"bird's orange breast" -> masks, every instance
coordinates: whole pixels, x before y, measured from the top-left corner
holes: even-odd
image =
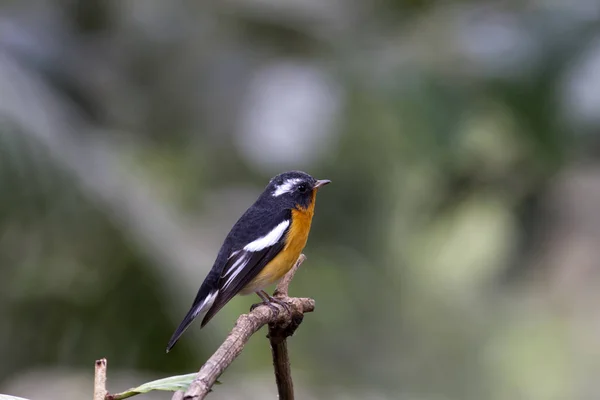
[[[267,264],[262,270],[240,293],[247,294],[260,290],[282,278],[293,266],[299,257],[307,242],[311,226],[314,210],[316,191],[314,191],[312,200],[309,207],[293,209],[290,227],[286,236],[286,244],[280,253]]]

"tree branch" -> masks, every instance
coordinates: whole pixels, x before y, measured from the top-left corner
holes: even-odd
[[[304,254],[301,254],[293,267],[279,282],[273,295],[275,297],[288,297],[288,292],[290,283],[294,276],[300,266],[307,258]]]
[[[275,376],[278,392],[278,398],[281,400],[293,400],[294,396],[293,383],[291,373],[291,367],[288,354],[287,343],[286,337],[281,336],[273,332],[276,330],[269,326],[269,338],[271,347]]]
[[[295,273],[306,257],[301,255],[295,265],[280,282],[274,294],[277,299],[287,305],[285,306],[275,303],[268,305],[261,304],[252,309],[250,313],[241,315],[230,333],[223,343],[201,368],[183,397],[184,400],[200,400],[205,398],[218,378],[241,352],[251,336],[265,325],[269,325],[269,337],[271,344],[277,385],[281,400],[293,400],[293,386],[287,349],[286,338],[292,335],[302,321],[304,313],[313,311],[315,304],[313,299],[307,298],[291,298],[287,296],[289,284]],[[174,396],[173,400],[182,398]],[[288,306],[291,313],[286,310]]]
[[[290,323],[286,328],[275,324],[269,324],[269,331],[268,336],[270,343],[272,354],[275,377],[278,390],[278,396],[280,400],[293,400],[294,396],[293,383],[287,345],[287,337],[293,334],[303,320],[303,313],[297,313],[293,310]],[[284,277],[279,283],[274,293],[274,297],[283,300],[288,298],[289,285],[299,267],[306,259],[305,255],[301,254],[294,266]]]
[[[107,360],[103,358],[95,362],[95,367],[94,390],[94,400],[104,400],[107,394],[106,385],[106,380]]]
[[[184,392],[180,390],[175,392],[172,398],[172,400],[183,400],[184,398]]]

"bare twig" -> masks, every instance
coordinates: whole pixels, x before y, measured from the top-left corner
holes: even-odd
[[[281,399],[293,399],[293,388],[285,338],[293,333],[303,319],[303,313],[314,311],[314,300],[309,298],[291,298],[287,296],[287,290],[290,282],[301,263],[307,258],[302,254],[295,265],[281,281],[275,293],[276,297],[287,305],[291,309],[291,314],[281,305],[273,303],[273,308],[266,305],[259,305],[250,312],[239,317],[234,327],[224,342],[201,368],[193,382],[185,393],[184,400],[202,400],[208,394],[217,379],[241,352],[250,337],[264,325],[269,324],[269,337],[272,345],[276,378]],[[285,393],[287,397],[282,397],[281,393]],[[175,395],[172,400],[178,399]]]
[[[93,400],[104,400],[107,394],[106,385],[106,378],[107,360],[103,358],[95,362],[95,368],[94,391],[94,395]]]
[[[290,283],[301,264],[305,261],[307,257],[303,254],[301,254],[293,267],[279,282],[273,295],[275,297],[288,297],[288,292]]]
[[[172,400],[183,400],[184,398],[184,391],[180,391],[182,390],[175,392],[172,398]]]
[[[289,359],[286,338],[273,333],[274,329],[269,326],[269,336],[272,354],[275,376],[278,392],[278,396],[280,400],[294,400],[294,394],[293,383],[291,373],[291,367]]]
[[[272,354],[275,377],[280,400],[293,400],[294,396],[293,383],[287,345],[287,337],[292,335],[302,321],[303,317],[303,313],[297,313],[293,310],[290,323],[285,328],[275,324],[269,324],[269,331],[268,336],[270,343]],[[283,300],[288,298],[289,285],[299,267],[306,259],[305,255],[301,254],[294,266],[284,277],[279,283],[273,296]]]

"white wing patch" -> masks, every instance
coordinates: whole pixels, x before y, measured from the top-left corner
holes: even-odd
[[[275,197],[277,197],[285,193],[287,193],[291,192],[296,184],[300,183],[303,179],[295,178],[290,178],[285,181],[280,185],[278,185],[272,195]]]
[[[236,256],[240,253],[240,250],[236,250],[235,252],[234,250],[228,258],[228,260]]]
[[[235,257],[239,255],[239,257],[222,276],[227,278],[223,285],[223,288],[228,287],[247,265],[252,253],[260,251],[268,247],[275,245],[281,238],[290,224],[290,220],[284,220],[268,233],[248,244],[243,249],[243,251],[240,255],[240,250],[233,252],[229,258]]]
[[[196,309],[194,313],[194,318],[199,314],[205,310],[211,307],[214,301],[218,294],[218,290],[216,290],[209,293],[209,294]]]
[[[229,276],[229,277],[225,283],[223,284],[223,288],[225,288],[229,286],[229,285],[233,280],[243,269],[247,264],[249,258],[247,254],[244,254],[237,260],[235,262],[226,273],[224,276]]]
[[[285,231],[288,227],[290,223],[289,219],[284,221],[278,224],[274,229],[264,236],[259,238],[248,244],[244,248],[245,251],[254,252],[260,251],[277,243],[281,238]]]

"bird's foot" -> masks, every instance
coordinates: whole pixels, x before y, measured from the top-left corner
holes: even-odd
[[[280,310],[279,308],[272,303],[268,301],[262,301],[264,302],[254,304],[250,307],[250,311],[252,311],[256,308],[263,305],[267,306],[278,314]]]
[[[280,299],[271,296],[262,290],[255,293],[264,301],[261,303],[251,305],[251,311],[260,305],[266,305],[270,308],[278,313],[279,313],[280,309],[274,304],[280,304],[290,315],[293,315],[292,309],[290,305],[286,302]]]
[[[294,313],[290,304],[286,302],[281,299],[270,296],[269,295],[269,300],[271,303],[275,303],[280,305],[291,315]]]
[[[291,315],[289,316],[293,315],[292,310],[289,304],[286,302],[278,298],[275,298],[271,296],[267,293],[265,291],[261,290],[259,295],[263,301],[267,301],[270,303],[275,303],[280,305]]]

